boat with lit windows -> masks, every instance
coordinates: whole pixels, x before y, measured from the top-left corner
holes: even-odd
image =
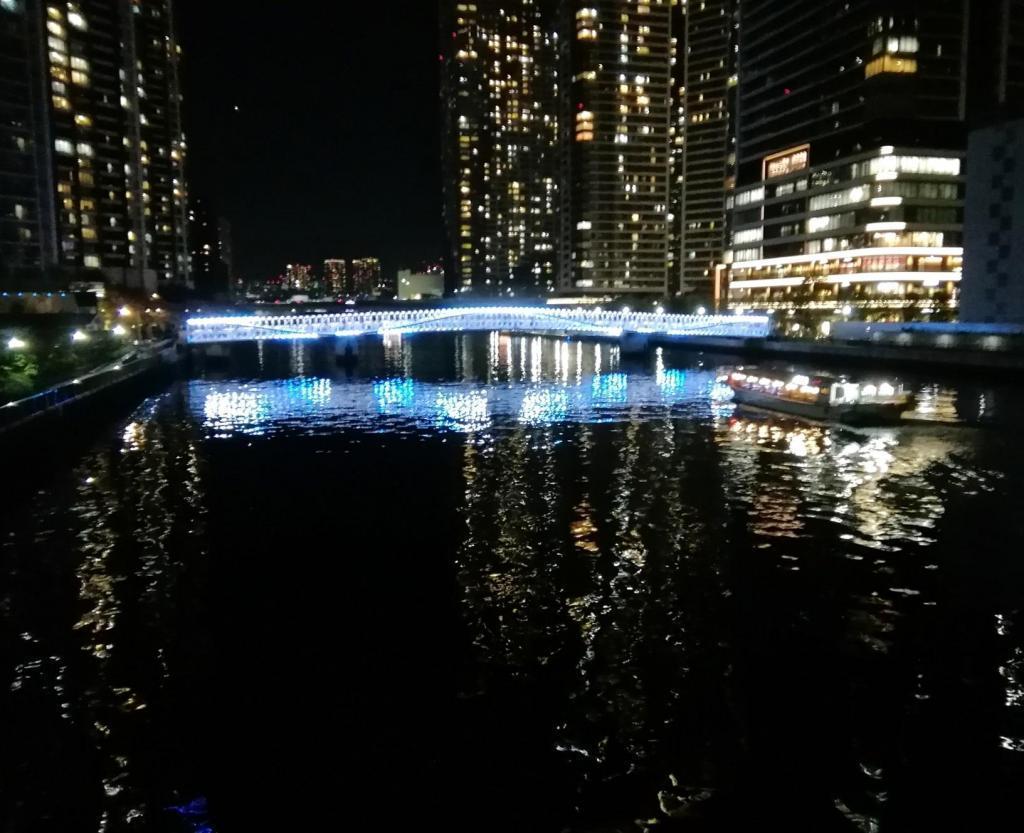
[[[788,377],[772,371],[760,371],[755,368],[734,371],[725,380],[733,392],[733,399],[739,404],[776,411],[811,419],[837,421],[853,425],[869,425],[890,424],[900,421],[903,414],[914,407],[914,397],[898,383],[890,381],[858,382],[843,377],[797,374]]]

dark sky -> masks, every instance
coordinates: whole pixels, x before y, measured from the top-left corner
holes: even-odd
[[[177,5],[184,51],[185,116],[190,146],[190,185],[193,195],[211,202],[232,224],[238,272],[249,280],[278,274],[288,262],[321,263],[327,257],[380,256],[386,270],[441,258],[443,248],[439,135],[436,1],[412,0],[398,4],[341,0],[276,0],[257,3],[234,0],[180,0]]]

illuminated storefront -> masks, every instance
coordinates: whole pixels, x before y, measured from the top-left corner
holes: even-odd
[[[809,147],[803,146],[764,158],[764,182],[738,191],[730,201],[733,220],[729,258],[727,301],[731,309],[802,312],[892,321],[905,317],[947,318],[956,311],[963,264],[963,195],[962,156],[953,152],[898,149],[890,146],[823,165],[808,167]]]

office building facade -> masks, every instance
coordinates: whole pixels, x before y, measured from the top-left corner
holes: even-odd
[[[1024,279],[1020,265],[1024,260],[1024,119],[1003,122],[972,132],[969,142],[966,217],[966,255],[961,316],[963,321],[1024,325]]]
[[[564,221],[562,183],[562,62],[558,28],[560,0],[478,0],[474,4],[442,0],[443,151],[445,167],[445,212],[450,247],[447,267],[455,291],[496,295],[533,294],[553,291],[558,283]]]
[[[1024,117],[1024,0],[993,0],[989,2],[971,4],[969,14],[970,57],[968,75],[968,119],[972,129],[1005,120]]]
[[[975,57],[970,61],[968,118],[973,129],[969,136],[965,225],[965,266],[961,310],[962,321],[1024,325],[1024,275],[1020,267],[1024,253],[1024,0],[1002,0],[988,4],[976,4],[971,17],[971,48]]]
[[[1001,123],[972,132],[969,143],[966,215],[966,256],[961,315],[963,321],[1024,325],[1024,277],[1021,266],[1024,261],[1024,118]]]
[[[941,319],[955,315],[963,260],[963,216],[967,57],[967,4],[961,0],[889,0],[740,0],[737,165],[737,189],[730,198],[729,307],[817,317],[842,315],[877,320],[931,317]]]
[[[0,162],[0,198],[7,207],[12,192],[24,198],[31,182],[35,199],[14,200],[11,211],[19,222],[15,247],[10,232],[5,232],[4,258],[27,278],[55,266],[70,275],[99,269],[111,283],[150,291],[165,283],[187,284],[190,280],[187,199],[184,171],[186,147],[181,125],[179,72],[180,50],[175,33],[171,0],[42,3],[37,0],[10,0],[0,10],[0,20],[9,46],[26,48],[3,67],[7,89],[13,93],[14,118],[3,125],[6,162]],[[17,178],[7,174],[12,163],[19,169]],[[11,146],[21,158],[10,162]]]

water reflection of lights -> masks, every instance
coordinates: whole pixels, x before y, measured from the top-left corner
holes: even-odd
[[[791,425],[748,419],[735,418],[730,421],[730,433],[741,441],[785,450],[790,454],[797,457],[811,457],[819,455],[832,446],[832,439],[829,432],[823,428],[795,423]]]
[[[708,394],[715,378],[709,373],[666,371],[659,377],[614,373],[591,377],[580,372],[567,383],[561,381],[483,386],[479,382],[433,383],[395,376],[370,382],[304,378],[279,381],[225,383],[198,381],[190,383],[190,401],[208,434],[227,437],[234,433],[257,436],[284,426],[302,425],[309,430],[331,430],[348,427],[378,430],[398,425],[379,422],[381,416],[406,423],[408,427],[460,431],[477,431],[495,421],[533,425],[558,423],[570,419],[586,422],[606,422],[610,414],[627,407],[645,418],[667,414],[666,407],[683,405],[702,410],[709,407]],[[524,356],[532,345],[525,343]]]
[[[621,405],[626,403],[628,399],[629,380],[627,375],[623,373],[615,373],[595,377],[592,383],[593,389],[593,403],[600,406],[609,405]]]
[[[908,544],[927,545],[935,540],[933,531],[946,508],[935,483],[927,475],[930,470],[944,471],[945,480],[967,479],[978,489],[986,487],[970,470],[954,466],[950,459],[953,449],[950,436],[881,429],[868,432],[804,424],[783,418],[733,419],[728,421],[730,488],[755,507],[756,531],[768,535],[791,535],[804,528],[789,522],[806,514],[827,519],[850,530],[840,538],[855,545],[882,551],[897,551]],[[904,496],[903,505],[895,505],[891,496],[895,492]],[[754,456],[764,452],[777,452],[772,456]],[[743,448],[750,449],[743,456],[736,453]]]
[[[487,393],[482,390],[463,392],[441,392],[437,394],[436,403],[439,426],[465,432],[477,431],[486,428],[490,422]]]
[[[388,379],[376,382],[373,386],[373,393],[378,403],[378,407],[381,413],[391,413],[412,406],[415,395],[415,387],[412,379]]]
[[[206,427],[215,431],[223,431],[244,430],[244,426],[257,426],[264,421],[269,412],[269,405],[266,397],[260,393],[247,391],[243,389],[208,393],[203,406]]]
[[[530,391],[525,394],[520,412],[520,421],[526,424],[547,424],[564,420],[569,412],[568,394],[564,389],[550,388],[540,388]]]
[[[145,440],[143,427],[141,423],[137,422],[131,422],[125,427],[122,439],[125,452],[134,451],[139,451],[142,447]]]

